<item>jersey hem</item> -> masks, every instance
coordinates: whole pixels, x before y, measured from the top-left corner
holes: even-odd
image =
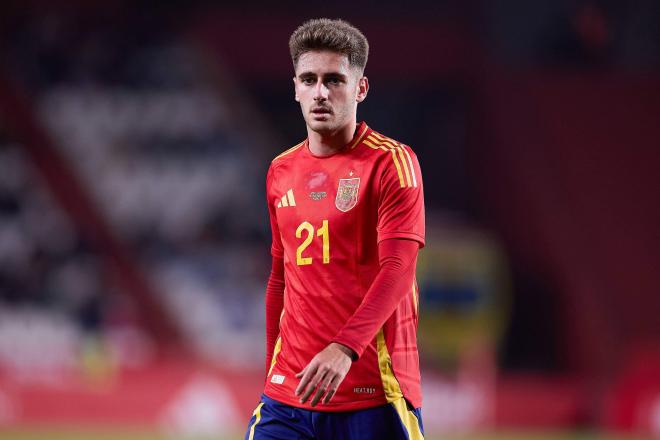
[[[382,406],[388,404],[385,396],[367,400],[362,400],[354,402],[334,404],[332,402],[329,404],[318,404],[317,406],[313,407],[307,403],[301,404],[298,398],[290,399],[271,392],[273,390],[264,390],[263,394],[271,399],[283,404],[302,409],[323,412],[341,412],[359,410]]]

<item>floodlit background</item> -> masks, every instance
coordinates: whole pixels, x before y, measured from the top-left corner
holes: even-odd
[[[543,0],[363,2],[266,2],[144,1],[22,0],[0,4],[0,439],[240,439],[259,397],[264,375],[264,287],[269,268],[269,234],[264,194],[265,172],[271,158],[305,138],[305,126],[293,96],[287,40],[304,19],[321,16],[346,18],[365,32],[372,46],[367,72],[372,90],[357,115],[374,128],[413,147],[420,159],[425,182],[428,236],[418,269],[421,292],[420,350],[423,369],[424,422],[429,438],[522,440],[660,438],[660,178],[660,1]]]

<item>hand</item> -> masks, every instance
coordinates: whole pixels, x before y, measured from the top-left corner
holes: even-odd
[[[300,402],[304,404],[316,388],[314,396],[310,403],[313,408],[324,395],[323,404],[328,404],[351,367],[353,351],[346,346],[336,343],[331,343],[324,349],[315,356],[303,370],[296,374],[296,378],[302,378],[295,392],[296,397],[302,394]]]

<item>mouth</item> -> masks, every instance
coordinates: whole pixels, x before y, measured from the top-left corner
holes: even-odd
[[[330,109],[323,107],[315,107],[317,108],[313,108],[310,112],[312,115],[312,119],[316,121],[327,121],[331,115],[332,113]]]
[[[316,107],[318,108],[313,108],[311,111],[312,114],[317,115],[328,115],[332,113],[330,109],[326,108],[322,108]]]

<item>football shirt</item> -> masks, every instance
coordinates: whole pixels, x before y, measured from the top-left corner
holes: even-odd
[[[420,378],[416,336],[418,317],[418,292],[413,270],[403,292],[395,292],[403,298],[391,316],[382,316],[383,326],[374,334],[366,334],[344,326],[358,308],[379,270],[378,242],[392,238],[415,240],[423,247],[425,231],[422,177],[417,159],[411,148],[378,133],[361,122],[352,141],[342,150],[330,156],[317,157],[310,152],[307,140],[277,156],[272,162],[267,175],[267,197],[273,238],[271,251],[273,256],[283,258],[285,271],[284,309],[280,321],[280,335],[277,341],[264,392],[268,397],[290,405],[311,409],[308,401],[302,405],[294,393],[299,381],[295,376],[320,351],[333,341],[349,346],[359,355],[329,404],[320,404],[312,409],[324,411],[347,411],[382,405],[404,396],[414,407],[421,407]]]

